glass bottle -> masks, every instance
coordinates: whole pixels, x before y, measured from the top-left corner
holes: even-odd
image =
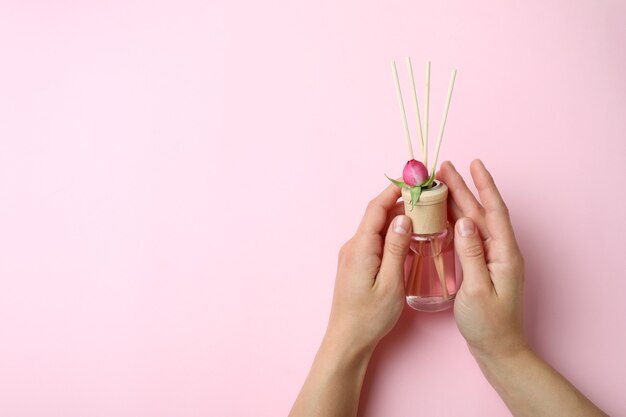
[[[417,203],[412,207],[410,201],[410,191],[403,188],[403,197],[405,205],[405,214],[411,218],[413,225],[413,233],[411,237],[410,251],[405,268],[405,290],[407,304],[414,309],[421,311],[432,312],[441,311],[451,307],[462,280],[462,273],[457,264],[453,242],[453,230],[447,219],[447,202],[448,188],[442,181],[436,181],[431,188],[423,190]]]

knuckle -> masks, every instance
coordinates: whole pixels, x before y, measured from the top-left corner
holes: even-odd
[[[473,259],[480,258],[484,257],[484,253],[482,245],[478,242],[476,242],[464,247],[462,251],[463,256],[467,258]]]
[[[485,214],[485,209],[481,206],[477,204],[471,208],[467,214],[468,216],[469,217],[476,221],[477,220],[483,218]]]
[[[386,251],[392,255],[397,256],[402,256],[406,255],[408,248],[408,246],[397,241],[392,240],[388,240],[387,242],[386,240],[385,247]]]
[[[513,256],[512,261],[513,265],[523,273],[525,269],[525,262],[524,258],[520,252],[517,252],[517,254]]]
[[[503,253],[506,258],[507,262],[506,262],[511,268],[516,269],[523,269],[525,262],[523,257],[518,247],[514,243],[505,247]]]
[[[349,255],[351,251],[351,241],[348,241],[342,245],[339,251],[339,253],[338,257],[340,261],[344,260],[349,257]]]
[[[375,271],[379,269],[381,262],[380,257],[373,254],[366,254],[359,257],[358,262],[361,267],[365,270],[370,271]]]
[[[500,205],[500,209],[503,215],[507,217],[508,218],[510,218],[510,211],[508,207],[504,201],[501,201]]]
[[[485,298],[489,294],[489,290],[486,286],[480,285],[475,285],[477,284],[471,285],[467,284],[465,281],[462,288],[465,295],[473,299],[480,298]]]
[[[503,201],[498,207],[496,211],[503,219],[505,219],[510,222],[510,213],[509,209]]]

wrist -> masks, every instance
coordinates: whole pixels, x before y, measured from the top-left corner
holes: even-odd
[[[346,368],[356,368],[367,367],[376,345],[374,344],[360,344],[343,335],[334,333],[329,331],[325,335],[319,350],[319,355],[330,359],[336,366]]]
[[[526,366],[533,361],[537,357],[530,347],[526,344],[522,344],[513,349],[509,349],[501,351],[486,352],[484,351],[474,351],[470,350],[481,370],[493,386],[494,384],[494,379],[498,376],[511,373],[514,374],[521,368]]]
[[[516,337],[502,338],[498,341],[493,343],[474,344],[468,343],[469,349],[476,361],[481,365],[488,365],[492,363],[497,363],[525,356],[532,351],[524,337]]]

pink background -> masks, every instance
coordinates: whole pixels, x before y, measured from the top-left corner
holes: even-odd
[[[388,62],[399,59],[401,77],[406,80],[403,57],[411,54],[420,86],[426,60],[433,60],[431,133],[437,132],[450,69],[460,70],[441,154],[467,175],[469,160],[480,156],[492,171],[508,203],[527,262],[526,327],[533,347],[611,415],[626,411],[625,302],[626,197],[620,182],[626,180],[626,6],[617,0],[504,2],[495,0],[466,2],[250,1],[1,2],[0,11],[0,416],[285,416],[302,383],[326,327],[339,248],[353,233],[369,200],[388,184],[382,173],[398,176],[407,156]],[[399,324],[378,349],[366,378],[361,411],[363,416],[503,416],[508,412],[475,365],[449,313],[429,315],[406,311]]]

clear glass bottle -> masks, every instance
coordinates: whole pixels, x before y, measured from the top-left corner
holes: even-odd
[[[429,312],[441,311],[449,308],[453,305],[454,299],[462,280],[462,274],[457,265],[453,242],[453,230],[447,219],[447,198],[448,190],[446,185],[440,181],[436,181],[432,188],[423,190],[417,203],[413,208],[410,203],[410,194],[407,190],[403,190],[403,197],[405,201],[405,214],[411,218],[413,223],[413,233],[411,239],[411,256],[407,256],[407,262],[405,266],[405,291],[407,304],[414,309]]]

